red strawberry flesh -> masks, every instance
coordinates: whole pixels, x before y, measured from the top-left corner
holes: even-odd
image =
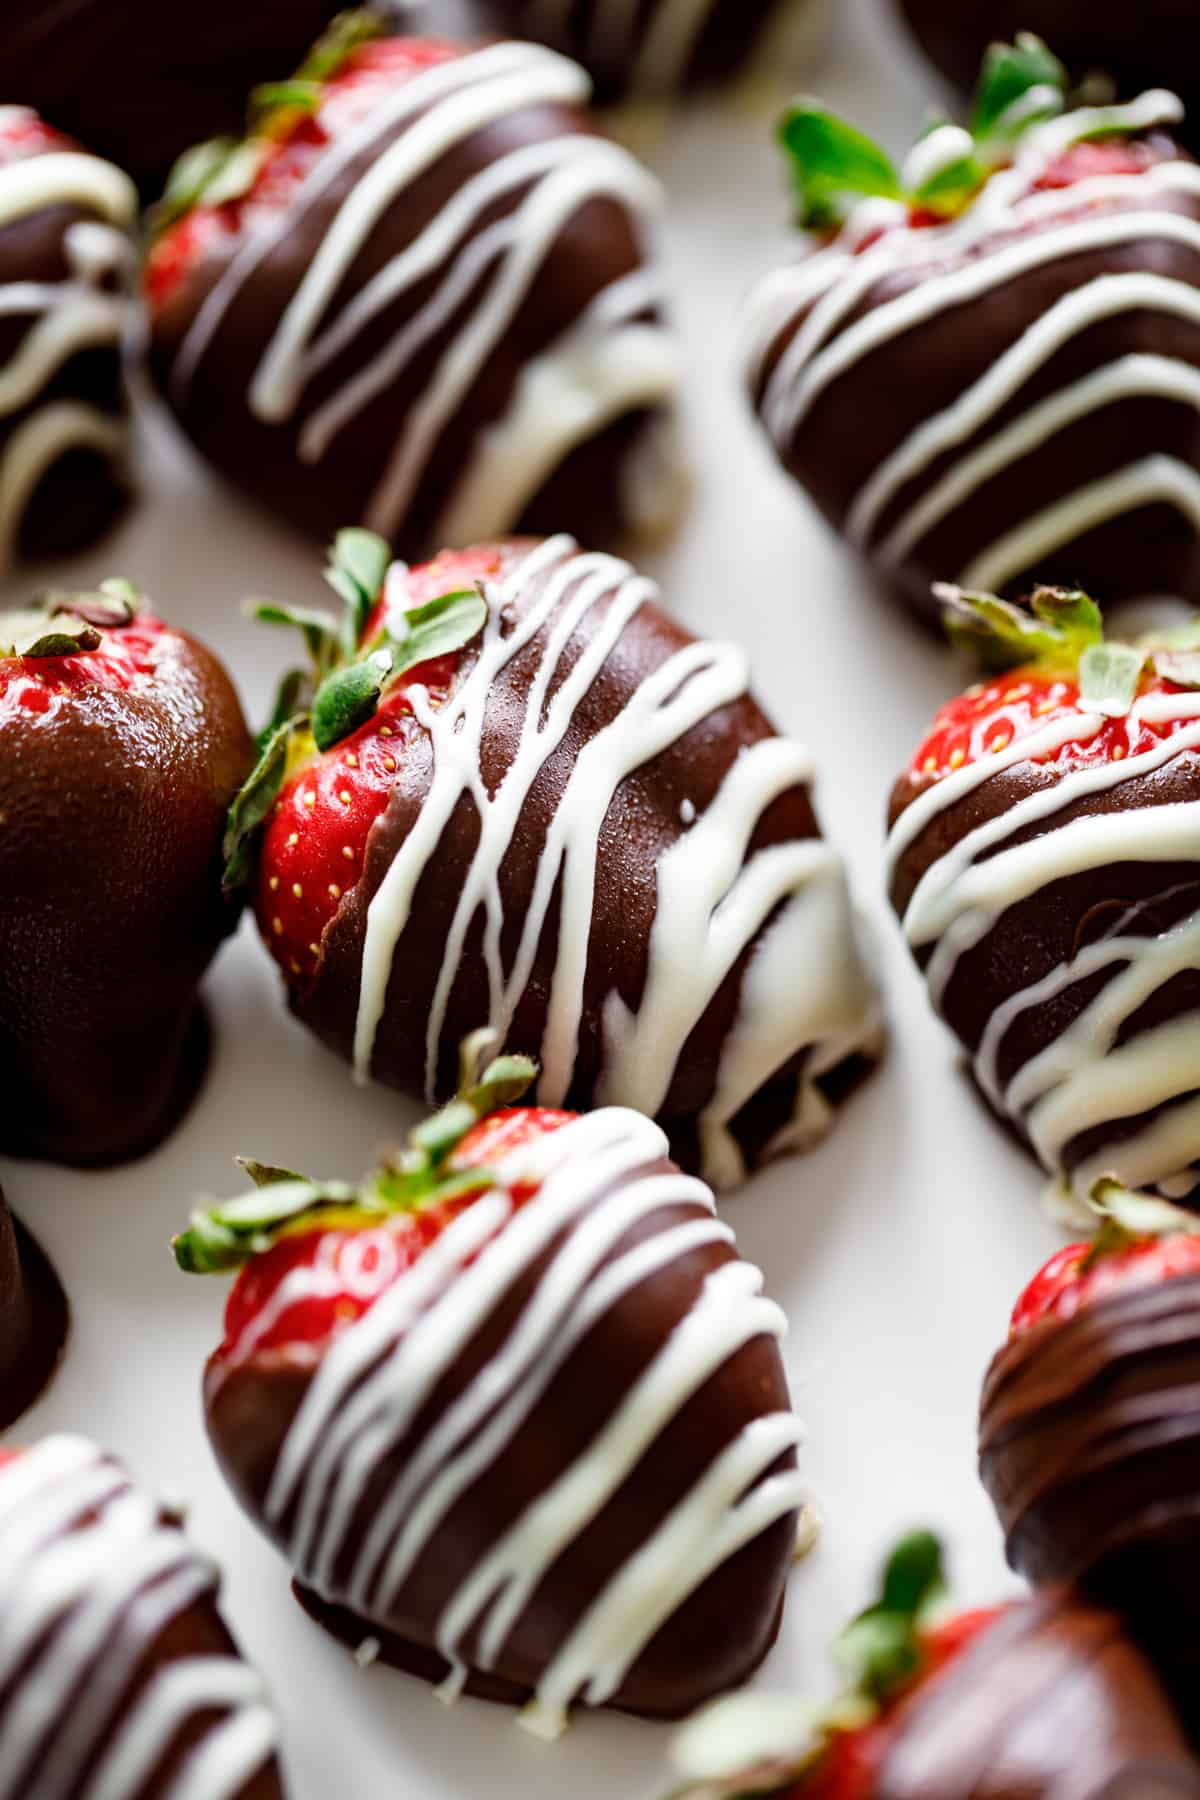
[[[129,626],[101,631],[101,643],[95,650],[72,655],[45,657],[13,657],[0,659],[0,719],[22,712],[52,714],[81,693],[97,688],[126,693],[154,681],[161,658],[175,634],[159,619],[141,613]],[[57,621],[47,619],[46,633],[54,631]]]
[[[451,1222],[477,1199],[482,1188],[445,1202],[385,1217],[364,1212],[356,1222],[339,1213],[329,1226],[287,1234],[245,1266],[231,1291],[225,1312],[225,1339],[217,1359],[235,1365],[255,1353],[298,1346],[317,1348],[361,1317],[387,1289],[408,1270]],[[568,1123],[576,1115],[546,1108],[526,1107],[500,1110],[469,1130],[448,1161],[449,1171],[494,1166],[505,1156]],[[509,1191],[518,1209],[536,1193],[536,1184],[517,1183]]]
[[[1162,1238],[1144,1238],[1118,1249],[1103,1250],[1090,1243],[1073,1244],[1056,1253],[1035,1276],[1019,1298],[1011,1319],[1011,1335],[1020,1335],[1048,1317],[1065,1322],[1096,1301],[1125,1290],[1200,1271],[1200,1235],[1181,1234]]]
[[[261,933],[291,985],[305,988],[317,971],[323,934],[362,873],[369,832],[385,808],[402,769],[408,746],[421,729],[412,715],[411,688],[421,685],[433,707],[444,703],[452,689],[460,657],[456,653],[410,669],[387,693],[372,719],[324,753],[317,753],[284,783],[265,824],[255,896],[255,911]],[[470,586],[499,567],[502,551],[491,547],[445,554],[410,572],[377,605],[365,632],[367,642],[379,628],[387,605],[399,604],[409,611],[449,591]]]
[[[1005,751],[1013,744],[1085,712],[1075,678],[1031,665],[977,684],[939,710],[929,734],[915,752],[908,773],[913,780],[940,777]],[[1065,769],[1121,760],[1147,750],[1196,721],[1187,717],[1151,724],[1129,715],[1107,719],[1091,736],[1068,737],[1056,750],[1035,752],[1030,760]],[[1183,694],[1183,687],[1153,675],[1144,675],[1138,694]]]

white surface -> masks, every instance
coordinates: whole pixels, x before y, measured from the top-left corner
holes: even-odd
[[[960,1075],[954,1044],[932,1017],[882,895],[882,822],[888,791],[937,703],[959,684],[949,657],[884,606],[773,461],[747,414],[731,368],[732,320],[748,281],[785,246],[786,199],[767,119],[710,105],[682,118],[646,152],[671,192],[665,247],[691,372],[685,418],[698,491],[681,540],[646,564],[663,579],[669,604],[698,632],[741,635],[753,652],[760,694],[780,724],[817,753],[821,819],[850,860],[857,893],[878,938],[894,1037],[887,1062],[817,1153],[778,1165],[728,1202],[726,1213],[792,1320],[786,1352],[797,1407],[810,1429],[804,1465],[828,1518],[820,1546],[795,1573],[782,1637],[758,1684],[808,1692],[828,1684],[827,1638],[866,1599],[880,1554],[904,1527],[928,1521],[946,1533],[962,1598],[982,1601],[1009,1587],[992,1513],[974,1477],[974,1420],[981,1374],[1018,1289],[1057,1241],[1037,1210],[1038,1173],[986,1118]],[[557,1747],[530,1740],[508,1712],[465,1700],[448,1713],[424,1686],[380,1667],[364,1671],[305,1619],[290,1597],[286,1568],[230,1500],[206,1446],[198,1394],[202,1362],[217,1341],[225,1284],[177,1275],[165,1246],[198,1192],[236,1192],[235,1151],[321,1173],[355,1175],[414,1115],[385,1090],[364,1091],[287,1016],[275,970],[247,922],[208,983],[220,1043],[204,1098],[165,1150],[132,1168],[94,1176],[0,1162],[6,1192],[51,1250],[74,1301],[71,1352],[50,1395],[14,1434],[27,1439],[53,1428],[83,1429],[125,1456],[144,1480],[190,1499],[194,1535],[224,1562],[226,1611],[247,1653],[262,1663],[283,1714],[285,1761],[293,1800],[658,1800],[670,1785],[664,1758],[671,1728],[582,1716]],[[242,620],[237,603],[252,591],[310,603],[322,597],[319,553],[258,518],[199,469],[161,421],[152,421],[145,447],[147,496],[103,554],[45,574],[87,583],[117,571],[138,581],[166,615],[202,633],[229,662],[257,719],[289,647]],[[933,90],[866,0],[845,0],[826,62],[809,77],[825,96],[901,149]],[[0,604],[20,600],[31,581],[9,577]]]

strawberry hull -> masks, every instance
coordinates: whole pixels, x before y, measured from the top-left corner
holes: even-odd
[[[232,684],[218,661],[194,639],[156,626],[149,666],[129,676],[90,673],[107,655],[0,662],[7,694],[0,697],[0,810],[7,818],[0,888],[0,1073],[8,1099],[0,1136],[6,1154],[44,1157],[85,1166],[121,1162],[152,1148],[174,1126],[199,1087],[207,1061],[208,1030],[195,995],[199,981],[238,913],[221,892],[221,847],[226,810],[251,761],[252,747]]]
[[[575,1700],[672,1717],[747,1677],[775,1639],[793,1553],[800,1493],[794,1452],[799,1437],[777,1347],[783,1316],[757,1293],[762,1278],[740,1261],[705,1189],[673,1167],[656,1126],[619,1108],[563,1123],[545,1143],[509,1150],[497,1166],[497,1185],[465,1208],[358,1320],[321,1342],[226,1350],[210,1361],[204,1388],[208,1433],[237,1498],[288,1556],[305,1609],[353,1646],[376,1637],[383,1657],[414,1673],[511,1704],[533,1700],[543,1729],[557,1732]],[[371,1363],[369,1383],[335,1414],[341,1424],[313,1429],[362,1357]],[[509,1568],[514,1586],[491,1586],[490,1568]],[[373,1438],[355,1451],[356,1427],[371,1418]],[[403,1325],[418,1292],[424,1308]],[[474,1245],[460,1267],[455,1244]]]
[[[66,1298],[48,1258],[23,1226],[11,1214],[0,1191],[0,1429],[4,1429],[33,1404],[52,1377],[67,1337],[69,1314]]]

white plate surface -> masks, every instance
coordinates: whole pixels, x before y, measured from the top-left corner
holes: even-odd
[[[754,655],[759,693],[779,724],[816,751],[822,824],[849,859],[858,897],[878,940],[893,1034],[888,1060],[815,1154],[777,1165],[728,1202],[727,1215],[792,1322],[785,1350],[797,1408],[810,1429],[804,1465],[828,1521],[819,1547],[794,1575],[782,1637],[758,1679],[762,1687],[819,1692],[829,1683],[826,1640],[865,1599],[883,1551],[904,1528],[927,1521],[946,1534],[961,1597],[980,1602],[1009,1589],[996,1526],[974,1472],[974,1422],[981,1375],[1019,1288],[1058,1240],[1037,1209],[1038,1173],[983,1114],[960,1073],[953,1043],[933,1018],[882,896],[882,821],[888,792],[937,704],[959,684],[951,659],[875,598],[848,556],[774,464],[746,411],[734,374],[732,321],[749,280],[785,248],[787,203],[767,119],[710,103],[682,117],[645,152],[669,189],[664,245],[689,367],[685,420],[698,491],[680,540],[648,561],[676,612],[699,633],[741,636]],[[292,1800],[656,1800],[671,1786],[665,1755],[671,1730],[604,1715],[580,1719],[555,1747],[531,1740],[509,1712],[467,1700],[447,1712],[420,1683],[378,1667],[365,1672],[300,1614],[284,1566],[230,1499],[206,1445],[198,1396],[202,1363],[218,1339],[225,1284],[176,1274],[166,1244],[198,1192],[235,1192],[235,1151],[325,1174],[357,1174],[415,1115],[386,1090],[364,1091],[286,1015],[277,975],[248,922],[220,958],[207,987],[219,1036],[216,1063],[201,1101],[166,1148],[135,1167],[97,1175],[0,1161],[6,1193],[51,1251],[74,1301],[71,1353],[49,1395],[19,1429],[25,1440],[52,1429],[83,1429],[124,1456],[147,1482],[188,1498],[193,1534],[225,1567],[225,1609],[246,1651],[266,1671],[282,1713],[285,1761]],[[116,571],[134,578],[168,616],[204,635],[231,665],[252,718],[261,717],[288,646],[241,619],[238,601],[250,592],[318,602],[320,555],[262,519],[202,471],[163,420],[147,420],[144,500],[104,552],[46,572],[52,580],[87,584]],[[935,90],[874,0],[841,0],[826,56],[808,78],[824,96],[900,150]],[[0,605],[22,599],[29,579],[8,578]]]

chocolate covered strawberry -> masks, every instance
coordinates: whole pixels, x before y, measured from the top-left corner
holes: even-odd
[[[0,1430],[8,1426],[36,1400],[51,1377],[63,1349],[68,1327],[67,1301],[47,1256],[9,1209],[0,1190]]]
[[[138,1488],[120,1463],[80,1436],[55,1435],[26,1450],[0,1450],[0,1672],[0,1800],[282,1800],[284,1789],[275,1753],[277,1727],[262,1681],[241,1658],[217,1609],[218,1571],[187,1542],[179,1515]]]
[[[798,101],[780,126],[799,197],[800,223],[819,235],[815,253],[768,276],[752,297],[745,327],[751,400],[782,462],[827,517],[907,604],[929,617],[931,582],[944,578],[1018,597],[1036,581],[1083,585],[1104,603],[1164,593],[1200,598],[1200,465],[1194,424],[1200,392],[1200,171],[1170,135],[1183,118],[1179,100],[1157,88],[1126,105],[1068,108],[1065,71],[1037,38],[989,50],[968,127],[933,125],[898,169],[875,143],[816,104]]]
[[[110,525],[129,498],[129,423],[122,348],[130,322],[137,194],[127,175],[54,130],[27,106],[0,105],[0,568],[19,556],[60,555],[86,547]]]
[[[633,1104],[664,1123],[676,1158],[726,1187],[768,1156],[813,1143],[879,1051],[878,1000],[861,957],[841,859],[818,836],[807,753],[776,733],[750,694],[746,656],[735,644],[697,642],[659,607],[656,587],[623,561],[581,550],[570,537],[511,541],[443,554],[419,569],[392,563],[383,540],[354,530],[338,534],[329,576],[346,606],[343,620],[269,605],[261,616],[302,627],[314,666],[288,682],[260,764],[230,814],[230,884],[249,883],[261,931],[284,970],[293,1011],[358,1071],[433,1101],[453,1093],[458,1042],[482,1022],[542,1063],[536,1098],[549,1105]]]
[[[1133,1612],[1155,1642],[1190,1651],[1200,1613],[1200,1513],[1196,1500],[1200,1445],[1195,1403],[1200,1363],[1200,1220],[1161,1202],[1103,1182],[1095,1199],[1106,1221],[1095,1243],[1074,1245],[1058,1253],[1033,1280],[1015,1308],[1009,1340],[994,1358],[984,1387],[980,1422],[980,1467],[1005,1531],[1009,1562],[1035,1580],[1077,1579]]]
[[[941,1593],[941,1557],[937,1541],[920,1532],[902,1542],[887,1566],[881,1599],[854,1622],[837,1644],[839,1662],[851,1672],[851,1686],[830,1706],[753,1695],[719,1702],[686,1726],[675,1747],[675,1761],[686,1782],[675,1800],[749,1800],[750,1795],[789,1800],[1061,1800],[1111,1800],[1200,1794],[1200,1773],[1188,1754],[1181,1729],[1148,1661],[1127,1637],[1117,1616],[1088,1605],[1060,1587],[1025,1601],[936,1620],[935,1604]]]
[[[976,645],[1017,665],[946,705],[893,790],[889,819],[890,896],[938,1011],[962,1041],[981,1091],[1054,1176],[1058,1197],[1086,1207],[1094,1183],[1107,1175],[1185,1203],[1200,1184],[1200,1034],[1200,855],[1200,657],[1183,643],[1123,644],[1103,641],[1097,609],[1083,595],[1039,589],[1029,612],[985,596],[942,590],[952,618]]]
[[[642,1115],[610,1107],[587,1116],[512,1105],[535,1077],[525,1058],[498,1057],[484,1032],[465,1045],[463,1090],[363,1183],[311,1182],[279,1169],[248,1165],[261,1186],[249,1197],[197,1213],[175,1249],[186,1270],[240,1269],[227,1309],[225,1340],[208,1365],[204,1397],[210,1437],[236,1495],[289,1558],[303,1605],[338,1636],[456,1691],[529,1704],[532,1729],[555,1733],[575,1701],[671,1716],[746,1677],[777,1631],[802,1495],[793,1452],[799,1437],[776,1344],[785,1322],[713,1213],[712,1194],[669,1162],[664,1134]]]
[[[81,1164],[115,1163],[148,1149],[171,1128],[196,1090],[206,1062],[207,1033],[195,990],[214,953],[236,920],[236,907],[221,890],[221,846],[226,813],[253,755],[235,692],[221,664],[197,642],[144,609],[129,583],[107,581],[97,593],[49,594],[22,613],[0,614],[0,1072],[5,1101],[0,1118],[0,1151]]]
[[[600,136],[585,107],[591,84],[580,67],[536,44],[390,36],[377,13],[343,14],[293,77],[254,91],[245,139],[203,144],[181,158],[168,186],[144,276],[151,323],[150,366],[184,431],[241,490],[321,537],[346,519],[361,520],[411,558],[518,529],[574,528],[601,542],[634,527],[663,526],[677,509],[680,480],[670,418],[678,365],[645,232],[660,199],[658,187],[627,151]]]

